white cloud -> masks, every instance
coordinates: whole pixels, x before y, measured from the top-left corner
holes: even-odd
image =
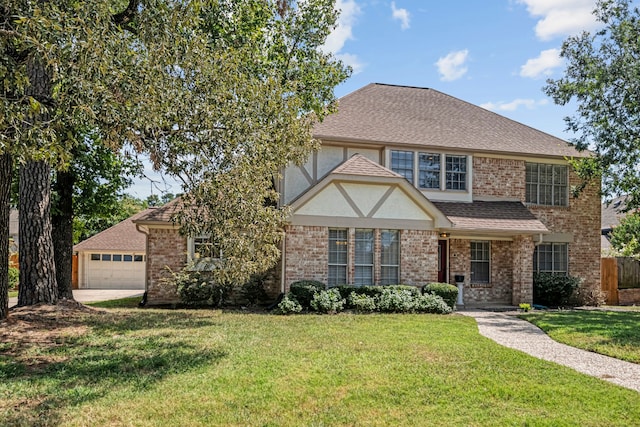
[[[361,10],[359,5],[353,0],[337,0],[335,7],[340,11],[337,27],[330,33],[326,40],[322,50],[326,52],[330,52],[336,54],[341,51],[346,41],[353,39],[352,29]]]
[[[323,52],[332,53],[340,60],[353,68],[353,74],[357,74],[364,68],[364,64],[360,61],[356,55],[344,52],[341,52],[347,40],[352,40],[353,36],[352,29],[356,22],[357,17],[361,11],[360,6],[353,0],[337,0],[335,6],[340,12],[336,28],[330,33],[321,49]]]
[[[587,31],[595,29],[598,25],[592,12],[595,8],[596,0],[516,0],[520,3],[526,5],[528,11],[531,16],[540,18],[535,27],[536,35],[540,40],[549,40],[559,36],[576,35],[583,31]]]
[[[352,54],[346,53],[336,53],[336,58],[340,60],[347,65],[351,67],[353,71],[353,75],[360,73],[364,68],[365,64],[362,63],[357,56]]]
[[[393,0],[391,3],[392,14],[392,18],[401,22],[401,29],[404,30],[410,27],[409,21],[410,19],[410,15],[407,9],[401,8],[396,8],[396,4]]]
[[[542,99],[537,101],[532,99],[516,99],[510,102],[505,102],[501,101],[496,103],[490,102],[479,105],[487,110],[496,111],[514,111],[522,107],[532,110],[537,107],[542,106],[548,104],[548,99]]]
[[[521,66],[520,75],[521,77],[537,78],[550,75],[553,71],[553,69],[560,67],[563,63],[559,49],[549,49],[541,52],[537,58],[529,59],[525,64]]]
[[[447,55],[438,59],[435,65],[436,65],[441,76],[441,81],[453,81],[462,77],[468,70],[465,64],[468,57],[468,50],[464,50],[451,52]]]

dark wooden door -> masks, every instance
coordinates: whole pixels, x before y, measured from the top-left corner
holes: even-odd
[[[448,241],[446,240],[438,240],[438,282],[444,283],[448,283],[447,276],[447,267],[448,245],[447,247]]]

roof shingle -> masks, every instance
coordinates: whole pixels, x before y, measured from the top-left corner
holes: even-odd
[[[84,251],[91,250],[100,251],[104,250],[113,251],[136,252],[145,252],[146,248],[146,238],[144,234],[138,231],[133,221],[149,213],[154,208],[150,208],[136,214],[113,226],[81,242],[74,246],[74,251]]]
[[[362,155],[358,154],[354,154],[353,156],[340,165],[335,168],[331,173],[335,174],[352,175],[372,176],[379,177],[385,177],[402,178],[402,176],[369,159]]]
[[[407,145],[477,152],[495,152],[556,157],[584,157],[588,152],[579,152],[565,141],[477,106],[432,89],[389,85],[376,83],[368,85],[338,100],[338,112],[328,116],[314,127],[314,136],[319,139],[391,145]]]

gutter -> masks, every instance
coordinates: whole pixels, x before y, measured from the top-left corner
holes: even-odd
[[[145,250],[146,258],[144,278],[145,287],[145,291],[143,295],[142,299],[139,304],[140,307],[144,307],[147,303],[148,289],[148,281],[149,259],[148,255],[149,253],[149,243],[148,238],[149,234],[149,230],[147,226],[135,222],[136,230],[145,235]]]

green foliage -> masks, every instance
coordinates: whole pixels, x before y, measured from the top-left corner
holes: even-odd
[[[82,210],[73,218],[74,244],[84,240],[122,221],[147,208],[146,202],[142,200],[126,194],[120,194],[113,197],[107,197],[101,202],[96,202],[90,206],[87,205],[91,202],[85,201],[87,210]],[[99,212],[93,210],[101,206],[103,209]],[[99,197],[100,192],[94,196]]]
[[[9,276],[8,285],[8,289],[9,291],[13,291],[18,289],[19,279],[19,269],[15,267],[11,266],[9,266],[8,271],[8,278]]]
[[[594,13],[602,28],[593,33],[586,32],[569,38],[563,43],[561,55],[567,65],[562,78],[548,81],[545,91],[558,105],[565,105],[573,101],[577,108],[577,113],[571,117],[566,118],[567,129],[578,136],[573,141],[580,150],[589,149],[597,155],[572,162],[578,174],[585,181],[576,190],[581,190],[588,181],[602,179],[602,192],[608,196],[628,194],[627,204],[633,207],[640,205],[640,171],[637,167],[640,162],[640,145],[636,143],[640,137],[640,91],[638,43],[640,36],[640,12],[635,3],[629,0],[597,1]]]
[[[377,300],[377,307],[382,312],[405,313],[414,311],[416,304],[416,299],[413,293],[406,289],[394,289],[390,287],[384,287]]]
[[[373,312],[377,310],[376,298],[364,294],[360,294],[356,292],[351,292],[347,298],[348,306],[354,308],[357,312],[364,313]]]
[[[621,256],[630,257],[640,257],[640,214],[634,211],[622,218],[619,225],[613,228],[611,232],[611,245],[618,251]]]
[[[346,301],[341,296],[339,290],[335,289],[331,289],[327,290],[322,290],[314,294],[310,304],[314,310],[321,313],[334,314],[343,310]]]
[[[582,280],[576,277],[557,274],[545,273],[535,273],[533,285],[533,299],[534,303],[546,306],[559,307],[570,305],[572,295],[579,287]]]
[[[427,293],[437,295],[441,297],[447,304],[451,309],[454,309],[457,300],[458,292],[458,288],[453,285],[445,283],[429,283],[423,287],[422,291],[426,294]]]
[[[441,296],[427,293],[419,296],[416,299],[414,311],[419,312],[437,314],[448,314],[452,312],[453,308],[447,304]]]
[[[277,313],[285,315],[290,314],[300,313],[303,309],[302,305],[301,305],[291,293],[287,293],[277,307]]]
[[[290,292],[295,298],[302,306],[303,308],[307,309],[311,307],[311,302],[315,294],[322,291],[326,289],[326,285],[322,282],[311,280],[303,280],[294,282],[290,286]]]
[[[267,295],[264,287],[264,283],[267,276],[264,274],[254,274],[250,280],[242,285],[240,292],[243,297],[250,305],[254,305],[258,303],[267,299]]]
[[[227,299],[232,289],[231,285],[217,283],[208,272],[194,271],[187,267],[177,272],[170,271],[170,276],[164,279],[164,284],[168,286],[176,286],[178,294],[182,303],[192,306],[205,306],[220,307]]]
[[[354,286],[346,285],[339,285],[331,288],[332,289],[337,289],[340,294],[342,298],[348,301],[351,295],[354,291],[356,289]]]

